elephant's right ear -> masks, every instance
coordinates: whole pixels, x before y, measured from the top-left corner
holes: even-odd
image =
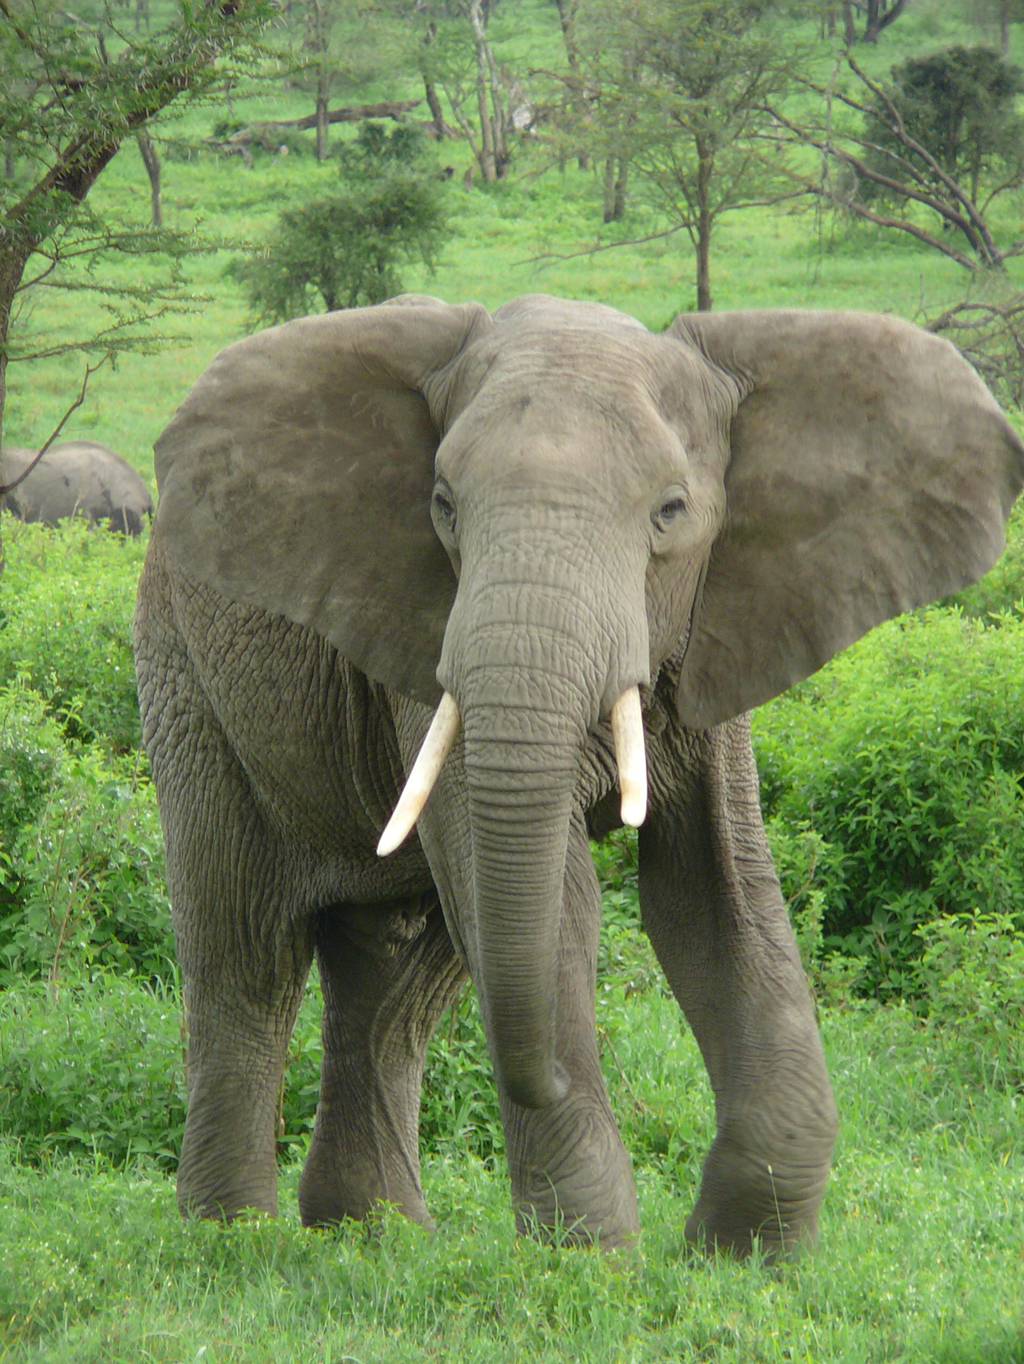
[[[198,382],[156,445],[156,471],[160,497],[154,534],[180,571],[231,598],[313,628],[370,677],[430,703],[441,695],[434,674],[456,583],[450,564],[432,528],[429,511],[439,433],[426,394],[444,404],[444,372],[471,336],[491,322],[480,305],[453,306],[421,298],[297,320],[260,333],[224,350]]]

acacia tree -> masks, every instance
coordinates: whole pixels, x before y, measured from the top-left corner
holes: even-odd
[[[1021,126],[1010,93],[1000,118],[984,134],[970,135],[965,105],[957,115],[956,102],[941,83],[931,86],[936,103],[932,116],[923,116],[919,99],[905,101],[898,87],[873,80],[848,53],[843,67],[854,79],[825,86],[805,82],[823,98],[818,112],[798,120],[776,107],[773,114],[781,141],[810,145],[821,154],[821,174],[789,173],[804,192],[827,201],[855,217],[887,229],[902,232],[970,270],[980,267],[1000,269],[1008,258],[1024,253],[1024,240],[1001,241],[988,213],[995,200],[1024,191],[1024,160],[1020,153]],[[990,53],[991,66],[1000,60]]]
[[[672,220],[671,232],[685,231],[694,246],[696,273],[696,302],[699,310],[712,309],[711,248],[715,229],[724,214],[774,201],[787,192],[776,157],[767,155],[761,139],[772,123],[766,106],[788,88],[795,57],[791,43],[772,28],[773,0],[639,0],[627,6],[603,0],[578,17],[581,52],[586,52],[585,82],[595,150],[600,146],[605,163],[617,162],[612,188],[627,162],[644,193]]]
[[[1024,84],[1021,70],[988,48],[956,46],[893,66],[884,94],[875,98],[868,120],[875,145],[869,158],[875,167],[898,175],[907,136],[927,149],[945,174],[966,184],[972,200],[980,203],[983,181],[988,190],[1019,185],[1024,177],[1024,119],[1016,110],[1016,98]],[[894,131],[892,113],[897,114],[902,127]],[[936,175],[930,176],[935,187],[941,187]]]
[[[115,228],[90,212],[85,199],[122,144],[182,94],[206,89],[215,78],[215,64],[220,55],[239,50],[260,32],[271,11],[261,0],[208,0],[182,7],[174,21],[161,31],[127,34],[118,28],[117,16],[106,0],[76,8],[75,14],[40,0],[0,0],[0,139],[6,147],[12,174],[0,182],[0,438],[6,401],[8,364],[20,355],[11,347],[16,301],[34,289],[61,285],[68,260],[154,247],[156,240],[129,228]],[[101,336],[80,339],[73,348],[102,353],[115,348],[149,311],[141,290],[114,290],[128,305]],[[160,239],[180,252],[184,244]]]

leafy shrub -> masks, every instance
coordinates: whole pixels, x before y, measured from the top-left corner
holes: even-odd
[[[163,845],[154,796],[140,757],[109,757],[92,746],[69,744],[37,694],[18,683],[0,689],[0,988],[26,975],[57,978],[70,963],[108,965],[154,977],[168,975],[173,952],[163,868]]]
[[[429,1047],[423,1085],[420,1125],[421,1146],[424,1152],[469,1151],[488,1162],[505,1151],[505,1142],[493,1072],[475,991],[468,989],[443,1019]]]
[[[6,558],[0,614],[0,685],[22,675],[44,699],[72,738],[99,740],[117,752],[126,752],[140,743],[140,729],[131,639],[136,588],[145,550],[144,536],[134,540],[92,530],[82,521],[69,521],[57,530],[4,517],[4,543]]]
[[[816,676],[756,713],[754,727],[763,798],[782,857],[783,887],[788,899],[822,890],[823,947],[866,961],[865,985],[883,993],[915,990],[918,983],[912,966],[923,950],[915,929],[942,914],[1003,912],[1024,928],[1024,621],[1006,618],[1000,628],[988,628],[953,611],[938,609],[886,623]],[[815,832],[820,855],[808,882],[806,864],[786,863],[787,849],[779,830]]]
[[[962,913],[944,916],[916,930],[923,948],[916,972],[923,1005],[931,1026],[947,1031],[954,1029],[958,1040],[955,1053],[971,1080],[1023,1088],[1024,1080],[1024,939],[1019,932],[1019,925],[1009,914]]]
[[[328,310],[379,303],[401,291],[401,268],[421,262],[431,269],[450,228],[443,187],[418,131],[400,126],[391,132],[369,123],[340,152],[341,181],[338,192],[284,210],[263,248],[250,258],[235,260],[227,272],[244,286],[255,321],[280,322],[322,308]]]
[[[621,987],[628,995],[654,989],[668,992],[667,983],[641,924],[638,884],[638,844],[636,830],[621,827],[599,843],[592,843],[591,848],[602,897],[602,922],[598,953],[598,974],[599,988]]]
[[[777,817],[766,822],[766,834],[787,903],[803,965],[815,994],[822,1004],[836,1006],[847,1003],[857,991],[865,975],[867,964],[864,958],[844,952],[826,944],[824,926],[829,901],[841,888],[842,853],[803,822],[791,827]]]
[[[98,1153],[118,1165],[139,1154],[151,1157],[169,1169],[176,1162],[184,1123],[185,1101],[182,1043],[177,1002],[169,991],[147,989],[137,981],[99,973],[55,994],[40,982],[26,982],[0,993],[0,1132],[18,1138],[23,1159],[37,1162],[56,1152]]]

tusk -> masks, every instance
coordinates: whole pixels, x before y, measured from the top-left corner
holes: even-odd
[[[635,685],[624,691],[611,710],[611,723],[614,747],[618,767],[621,798],[621,817],[624,824],[638,827],[644,822],[647,804],[647,770],[643,724],[639,689]]]
[[[394,811],[377,845],[377,855],[383,857],[389,855],[401,845],[415,826],[459,732],[460,720],[457,704],[451,695],[445,692],[435,714]]]

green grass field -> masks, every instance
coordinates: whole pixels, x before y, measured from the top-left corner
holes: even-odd
[[[637,1248],[609,1256],[516,1240],[488,1065],[470,1005],[442,1025],[430,1059],[424,1103],[424,1189],[439,1227],[433,1236],[384,1210],[373,1224],[309,1233],[297,1223],[296,1184],[316,1087],[317,1002],[311,993],[295,1039],[282,1152],[281,1218],[183,1224],[174,1205],[173,1160],[183,1087],[177,989],[163,947],[167,929],[154,810],[143,763],[129,752],[135,717],[125,677],[128,621],[141,546],[89,548],[89,537],[8,536],[9,576],[26,603],[23,617],[1,599],[0,683],[32,687],[48,729],[1,742],[35,773],[65,767],[19,847],[30,851],[38,872],[28,917],[40,976],[57,975],[56,988],[0,980],[0,1361],[321,1361],[338,1364],[698,1361],[702,1364],[1024,1364],[1024,1125],[1019,1013],[1024,1006],[1024,951],[1018,940],[1000,957],[982,935],[955,960],[962,1010],[933,965],[932,1007],[855,999],[843,959],[825,957],[814,859],[798,819],[778,844],[816,985],[842,1129],[817,1251],[779,1269],[693,1255],[682,1236],[713,1129],[712,1100],[701,1059],[636,927],[635,884],[602,861],[607,914],[598,1005],[602,1057],[614,1109],[637,1172],[644,1232]],[[582,255],[583,248],[651,234],[660,223],[639,207],[623,225],[601,226],[599,181],[574,167],[547,170],[540,147],[525,147],[508,182],[489,189],[463,187],[468,149],[456,142],[437,148],[439,163],[457,168],[449,187],[457,229],[434,275],[410,271],[405,288],[495,306],[521,293],[541,291],[614,304],[657,329],[694,304],[692,249],[683,235]],[[127,355],[92,378],[87,400],[64,434],[105,441],[152,479],[152,443],[213,355],[248,331],[245,304],[224,270],[239,247],[267,231],[281,205],[331,186],[336,171],[308,156],[164,160],[166,221],[220,243],[189,263],[196,311],[170,323],[177,337],[157,354]],[[790,207],[739,214],[724,221],[711,260],[716,308],[789,307],[880,309],[912,318],[962,297],[967,281],[959,267],[908,242]],[[148,954],[141,976],[99,974],[101,925],[79,959],[55,971],[52,941],[61,895],[95,883],[98,903],[119,903]],[[83,361],[76,355],[11,367],[5,440],[29,446],[47,437],[79,387]],[[866,59],[878,70],[918,50],[978,38],[938,0],[920,0]],[[44,292],[21,318],[25,337],[87,337],[103,323],[94,294]],[[145,222],[149,191],[136,147],[126,146],[97,185],[94,205],[118,223]],[[843,706],[842,688],[824,682],[762,721],[762,749],[814,744],[813,705]],[[557,47],[556,10],[541,0],[501,1],[508,51]],[[235,116],[246,120],[307,114],[308,99],[265,86],[236,93]],[[992,598],[972,597],[976,615],[1009,609],[1024,596],[1019,538]],[[961,641],[951,623],[936,634],[936,686],[954,687]],[[200,106],[159,127],[161,137],[202,138],[223,110]],[[0,910],[12,903],[16,834],[0,824]],[[1019,828],[1020,771],[1005,771],[1005,829]],[[74,826],[81,862],[66,868],[54,853],[62,820]],[[0,773],[0,812],[18,807],[13,762]],[[119,801],[118,845],[100,844]],[[402,97],[383,85],[366,98]],[[978,724],[977,749],[994,749]],[[150,264],[132,282],[157,278]]]
[[[0,1194],[4,1202],[0,1315],[3,1359],[65,1361],[357,1361],[376,1364],[437,1360],[474,1364],[519,1360],[782,1362],[1011,1364],[1024,1358],[1021,1282],[1024,1271],[1024,1165],[1018,1096],[965,1078],[955,1036],[928,1036],[905,1011],[888,1008],[825,1013],[823,1031],[844,1121],[817,1252],[779,1270],[692,1255],[681,1235],[710,1127],[709,1096],[699,1057],[671,1002],[651,993],[606,1010],[616,1042],[605,1054],[613,1104],[635,1157],[644,1230],[640,1245],[626,1254],[560,1250],[514,1239],[502,1161],[489,1168],[454,1142],[425,1161],[424,1187],[439,1227],[432,1236],[394,1214],[327,1234],[302,1230],[295,1214],[297,1166],[282,1173],[282,1216],[221,1226],[179,1222],[170,1178],[142,1162],[123,1170],[83,1158],[29,1170],[9,1146],[0,1157]],[[646,1126],[646,1152],[635,1155]]]

